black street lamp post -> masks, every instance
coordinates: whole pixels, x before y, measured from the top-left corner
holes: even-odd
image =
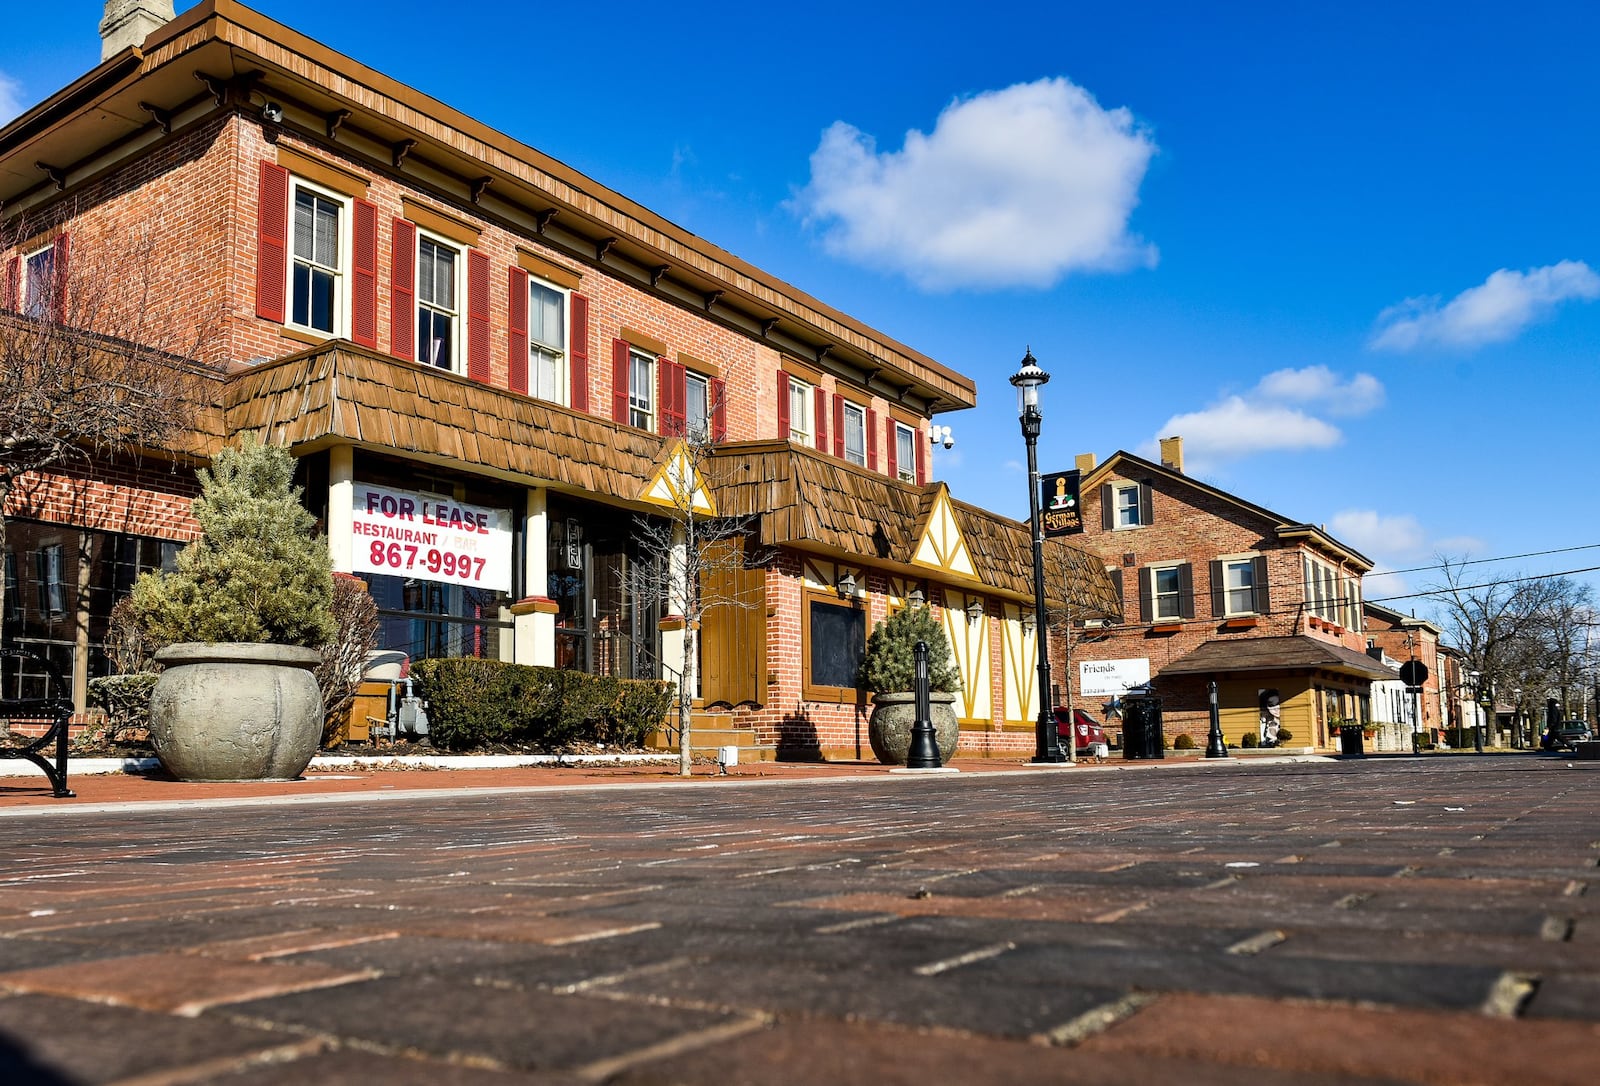
[[[1207,748],[1204,757],[1211,758],[1228,758],[1225,740],[1221,729],[1217,682],[1213,679],[1208,683],[1209,726]]]
[[[1043,543],[1036,449],[1042,418],[1038,405],[1039,388],[1049,380],[1049,375],[1039,367],[1029,348],[1025,354],[1021,369],[1009,379],[1018,392],[1019,417],[1027,449],[1034,588],[1036,615],[1035,619],[1038,654],[1038,676],[1037,683],[1039,707],[1036,729],[1036,752],[1033,762],[1051,764],[1067,763],[1068,758],[1061,748],[1050,703],[1051,682],[1048,654],[1048,625],[1044,592]]]

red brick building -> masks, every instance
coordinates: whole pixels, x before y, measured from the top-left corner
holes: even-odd
[[[1181,438],[1162,440],[1162,464],[1120,451],[1098,466],[1092,456],[1080,457],[1083,533],[1073,540],[1101,558],[1121,597],[1121,617],[1106,622],[1073,620],[1070,670],[1063,645],[1054,664],[1069,681],[1075,705],[1093,710],[1145,682],[1162,701],[1166,738],[1188,733],[1204,747],[1209,725],[1209,682],[1217,682],[1223,731],[1230,744],[1274,721],[1293,735],[1290,745],[1326,748],[1338,743],[1337,722],[1368,720],[1370,682],[1393,674],[1365,654],[1360,580],[1373,563],[1314,524],[1300,523],[1183,474]]]
[[[380,608],[382,645],[418,656],[473,655],[693,684],[704,711],[744,741],[781,755],[860,754],[868,705],[853,672],[871,624],[915,596],[940,611],[967,679],[961,710],[969,750],[1031,750],[1037,692],[1028,666],[1033,639],[1025,525],[957,501],[929,477],[929,420],[976,403],[974,381],[758,269],[554,160],[231,0],[207,0],[167,23],[149,19],[108,45],[101,65],[0,130],[0,306],[27,322],[62,322],[120,254],[143,242],[123,272],[143,279],[140,308],[175,341],[198,341],[193,426],[170,448],[24,480],[8,501],[6,634],[71,673],[80,710],[88,677],[102,672],[106,614],[139,570],[165,564],[196,529],[186,513],[196,465],[223,443],[250,432],[296,455],[307,503],[325,523],[335,568],[365,578]],[[684,492],[705,512],[746,518],[745,553],[773,555],[734,578],[749,606],[707,622],[698,659],[688,660],[672,594],[639,592],[638,518],[656,515]],[[1064,546],[1051,559],[1092,595],[1106,585],[1095,562]],[[683,441],[715,443],[699,471],[682,476]]]

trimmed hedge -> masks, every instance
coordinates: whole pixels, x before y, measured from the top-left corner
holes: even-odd
[[[492,744],[528,745],[553,752],[582,742],[622,746],[641,746],[646,735],[663,723],[673,696],[673,684],[649,680],[625,680],[551,668],[472,658],[420,660],[410,670],[418,692],[428,703],[431,742],[440,749],[461,750]]]

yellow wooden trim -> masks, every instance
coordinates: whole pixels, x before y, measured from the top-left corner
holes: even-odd
[[[699,515],[716,516],[716,507],[712,495],[697,472],[685,442],[679,440],[672,446],[655,475],[639,498],[644,502],[677,510],[691,510]]]
[[[618,333],[620,338],[626,341],[630,346],[654,353],[659,356],[665,356],[668,352],[667,345],[662,341],[637,330],[623,326]]]
[[[408,197],[402,196],[403,217],[429,231],[447,239],[469,247],[478,245],[481,229],[468,221],[426,206]]]
[[[677,356],[678,363],[687,369],[706,376],[721,378],[723,374],[722,367],[695,356],[680,351]]]
[[[791,374],[812,385],[821,387],[823,379],[823,373],[820,369],[786,355],[780,357],[780,366],[787,373]]]
[[[569,269],[538,256],[519,246],[516,251],[518,266],[532,275],[566,289],[578,289],[581,285],[581,273]]]
[[[331,337],[283,326],[279,331],[280,337],[302,344],[320,346],[329,342]]]
[[[323,159],[312,157],[292,148],[280,144],[277,150],[277,164],[297,176],[344,195],[363,199],[367,197],[370,180],[344,166]]]

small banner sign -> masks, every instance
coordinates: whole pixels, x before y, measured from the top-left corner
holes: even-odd
[[[1040,485],[1041,490],[1040,499],[1042,534],[1047,537],[1083,532],[1080,497],[1080,470],[1041,474]]]

